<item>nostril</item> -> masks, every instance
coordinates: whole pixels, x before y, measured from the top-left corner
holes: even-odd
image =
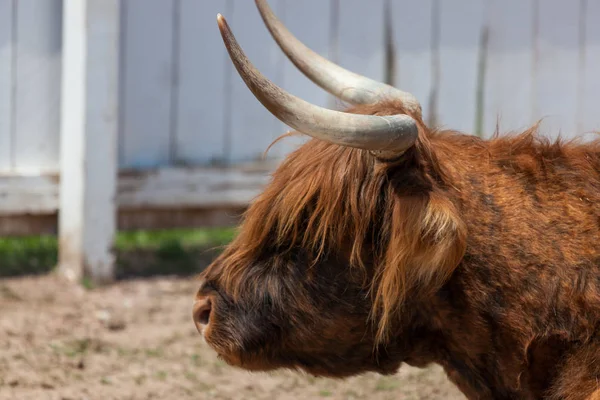
[[[204,309],[206,310],[202,310],[198,317],[198,320],[201,324],[206,325],[209,323],[210,311],[212,310],[208,309]]]
[[[208,298],[203,298],[196,301],[194,305],[194,320],[198,327],[205,326],[209,324],[210,320],[210,316],[212,308],[211,300]]]

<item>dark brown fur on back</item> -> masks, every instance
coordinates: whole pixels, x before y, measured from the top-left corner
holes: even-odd
[[[318,375],[344,376],[371,370],[390,374],[402,361],[417,366],[438,362],[470,399],[585,399],[597,390],[600,372],[600,143],[550,142],[538,136],[535,128],[517,135],[485,140],[451,131],[430,131],[419,119],[420,135],[417,144],[394,163],[379,163],[370,153],[311,140],[288,157],[275,173],[272,182],[249,209],[237,239],[202,276],[219,296],[232,319],[218,313],[207,339],[231,364],[257,370],[284,367],[305,369]],[[231,340],[233,326],[247,317],[248,310],[262,310],[251,347],[245,343],[248,331]],[[386,115],[406,112],[399,103],[387,102],[351,109],[356,113]],[[261,329],[270,331],[266,340]]]

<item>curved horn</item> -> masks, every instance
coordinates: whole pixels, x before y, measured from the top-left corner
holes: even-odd
[[[218,13],[217,20],[222,37],[231,59],[241,77],[257,99],[275,116],[289,126],[312,137],[336,144],[368,150],[396,154],[405,150],[414,144],[418,134],[418,130],[415,120],[406,115],[382,116],[363,115],[341,112],[318,107],[288,93],[274,84],[261,74],[250,62],[238,44],[225,19],[222,15]]]
[[[374,103],[385,96],[400,99],[406,107],[415,112],[421,113],[421,106],[415,97],[411,94],[400,90],[394,87],[371,79],[349,71],[333,63],[310,49],[296,38],[275,15],[266,0],[256,0],[257,7],[266,26],[281,49],[298,69],[316,84],[335,96],[354,104]]]

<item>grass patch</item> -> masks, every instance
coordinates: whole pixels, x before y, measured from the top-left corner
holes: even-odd
[[[117,277],[121,279],[136,276],[171,275],[189,275],[202,271],[220,251],[222,247],[230,242],[236,233],[234,228],[214,228],[212,229],[181,229],[157,231],[118,232],[114,247],[115,248]],[[0,277],[5,277],[48,273],[56,266],[58,259],[58,242],[56,236],[36,236],[34,237],[0,238]]]
[[[166,371],[158,371],[155,375],[158,380],[161,381],[166,381],[168,375]]]
[[[96,339],[88,338],[81,339],[75,339],[64,342],[50,343],[48,345],[56,355],[62,355],[73,358],[92,353],[104,353],[110,350],[108,344]]]
[[[159,248],[171,243],[177,243],[183,247],[212,246],[220,246],[229,243],[234,237],[234,228],[215,228],[213,229],[180,229],[157,231],[146,231],[122,232],[118,233],[115,243],[117,249],[122,250],[131,250],[137,248]]]
[[[162,349],[146,349],[145,352],[146,356],[149,357],[155,358],[159,358],[163,356],[163,352]]]
[[[89,278],[88,277],[84,277],[81,281],[82,286],[86,289],[89,290],[95,289],[94,288],[95,286],[93,281]]]
[[[391,391],[395,390],[400,387],[400,382],[394,377],[382,377],[377,381],[375,389],[377,391]]]
[[[111,385],[112,382],[111,381],[108,377],[102,377],[100,380],[101,384],[104,385]]]
[[[45,273],[52,269],[57,263],[57,239],[52,236],[37,236],[35,237],[13,238],[4,238],[0,239],[0,277],[13,276],[25,274],[34,274]]]

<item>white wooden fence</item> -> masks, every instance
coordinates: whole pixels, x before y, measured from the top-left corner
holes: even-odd
[[[225,15],[249,57],[265,75],[291,92],[318,105],[338,108],[342,105],[301,75],[281,52],[264,27],[252,0],[0,0],[0,235],[55,232],[60,209],[61,266],[74,277],[81,275],[83,266],[98,279],[110,279],[112,261],[109,250],[114,230],[233,223],[232,214],[243,208],[268,180],[267,174],[280,158],[300,143],[297,139],[280,142],[269,154],[267,161],[257,162],[270,142],[287,129],[256,101],[232,68],[215,24],[217,11]],[[523,129],[541,117],[546,135],[568,137],[600,128],[596,96],[600,89],[600,24],[600,0],[270,0],[270,4],[292,32],[313,49],[349,69],[379,80],[386,79],[419,97],[429,122],[489,137],[499,119],[501,131]]]

